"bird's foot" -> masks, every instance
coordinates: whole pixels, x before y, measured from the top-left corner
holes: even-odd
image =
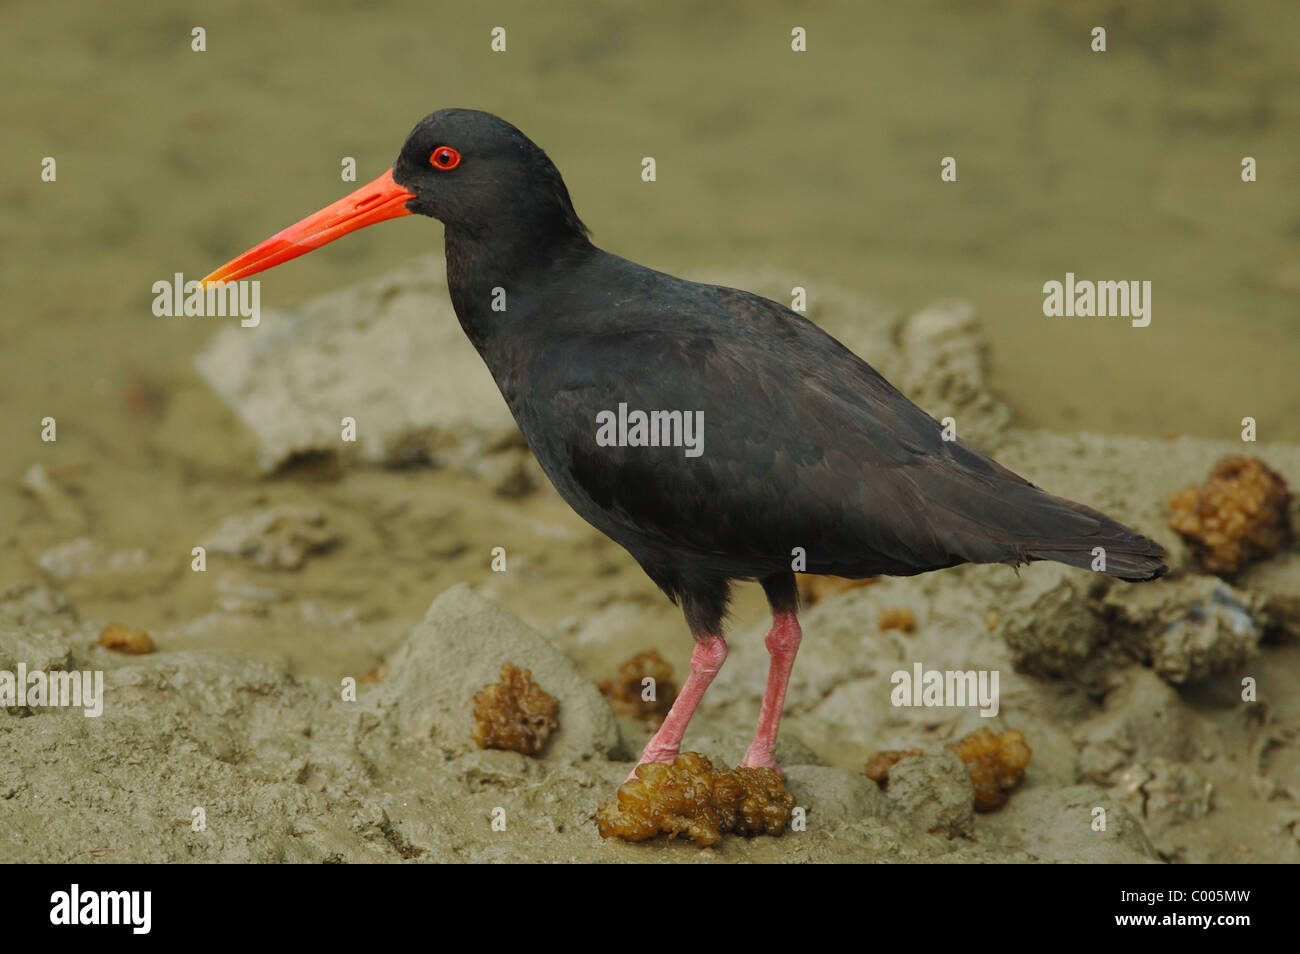
[[[680,753],[680,746],[656,742],[656,738],[652,738],[641,755],[638,761],[624,781],[629,781],[636,777],[636,768],[643,764],[650,763],[660,763],[671,764]]]
[[[751,746],[740,763],[740,767],[757,768],[768,768],[775,769],[778,774],[784,775],[769,748]]]

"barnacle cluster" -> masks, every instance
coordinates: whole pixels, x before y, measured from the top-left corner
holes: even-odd
[[[1021,781],[1032,754],[1021,731],[1009,729],[998,735],[986,727],[964,737],[949,747],[964,761],[975,790],[975,810],[990,811],[1000,806],[1009,796],[1010,791]]]
[[[643,841],[665,832],[671,837],[683,835],[702,847],[716,844],[725,833],[779,835],[789,821],[796,803],[794,796],[786,792],[780,771],[772,768],[715,768],[709,759],[700,754],[688,752],[678,756],[672,764],[646,763],[637,767],[636,776],[623,784],[612,800],[597,812],[597,826],[602,837],[618,837],[631,841]]]
[[[676,697],[677,687],[672,680],[673,668],[654,649],[633,656],[620,665],[617,680],[601,680],[597,686],[610,704],[616,714],[640,720],[650,728],[656,728],[662,722]],[[647,684],[646,679],[654,680]]]
[[[1270,555],[1290,540],[1288,510],[1290,497],[1285,479],[1257,458],[1231,455],[1218,461],[1204,484],[1184,488],[1172,494],[1169,501],[1171,510],[1170,526],[1186,540],[1206,570],[1218,574],[1233,574],[1254,560]]]
[[[137,655],[153,653],[155,649],[154,642],[145,631],[115,623],[102,628],[98,641],[100,645],[107,649],[127,654]]]
[[[911,609],[903,607],[901,608],[888,608],[881,611],[878,617],[878,629],[883,632],[892,629],[896,629],[908,634],[915,629],[915,616]]]
[[[530,670],[520,670],[512,664],[505,663],[500,670],[500,682],[485,685],[473,698],[474,710],[473,738],[481,748],[503,749],[534,756],[543,749],[549,737],[559,726],[557,716],[559,702],[532,682]]]

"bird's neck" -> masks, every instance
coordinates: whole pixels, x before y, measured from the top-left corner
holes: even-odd
[[[486,349],[493,339],[504,333],[550,285],[574,268],[596,251],[584,234],[568,230],[544,232],[522,229],[496,234],[474,234],[449,225],[444,229],[448,288],[453,306],[464,331],[478,350],[487,357]]]

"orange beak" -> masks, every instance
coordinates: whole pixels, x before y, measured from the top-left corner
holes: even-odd
[[[405,206],[416,195],[396,184],[390,169],[374,181],[250,249],[204,278],[202,284],[237,280],[286,262],[361,228],[394,218],[412,214]]]

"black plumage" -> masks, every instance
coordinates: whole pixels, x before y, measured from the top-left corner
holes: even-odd
[[[943,440],[941,427],[862,360],[805,318],[777,303],[748,292],[685,281],[609,254],[592,245],[557,169],[543,151],[510,124],[486,113],[443,109],[418,123],[387,176],[257,247],[208,278],[222,281],[259,271],[363,225],[412,212],[444,222],[449,293],[460,323],[488,366],[531,449],[563,498],[587,521],[625,548],[669,597],[681,603],[698,646],[684,694],[642,759],[664,759],[676,753],[686,722],[727,652],[720,631],[732,580],[760,580],[777,617],[767,642],[774,661],[758,733],[744,764],[769,765],[790,667],[799,641],[794,576],[796,547],[805,554],[807,572],[842,576],[911,575],[969,562],[1019,564],[1046,559],[1090,569],[1096,546],[1105,549],[1105,573],[1129,580],[1150,580],[1166,572],[1159,545],[1089,507],[1050,495],[959,441]],[[691,457],[679,446],[604,446],[597,441],[599,415],[619,408],[703,414],[703,452]]]
[[[1160,546],[1096,511],[1046,493],[959,441],[944,441],[940,425],[849,350],[805,318],[775,302],[744,291],[689,282],[627,261],[592,246],[557,171],[543,152],[510,125],[481,113],[448,109],[417,125],[394,170],[395,180],[419,194],[429,174],[419,160],[442,141],[465,142],[462,124],[528,172],[502,181],[485,176],[471,187],[492,189],[500,199],[450,209],[443,194],[426,204],[445,218],[449,289],[461,324],[489,366],[535,456],[564,499],[587,521],[626,548],[664,592],[684,602],[695,632],[716,632],[725,606],[728,580],[773,578],[791,573],[794,547],[805,550],[808,572],[851,577],[909,575],[968,562],[1018,564],[1047,558],[1088,569],[1096,546],[1106,548],[1107,573],[1131,580],[1151,579],[1164,571]],[[597,447],[596,415],[621,403],[631,408],[704,412],[704,453],[689,458],[677,447]],[[506,290],[506,310],[492,311],[493,288]]]

